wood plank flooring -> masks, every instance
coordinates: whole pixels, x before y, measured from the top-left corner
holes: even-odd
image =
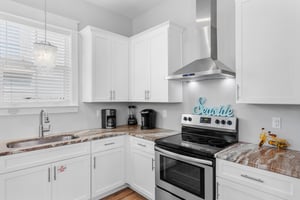
[[[142,196],[134,191],[128,188],[126,188],[124,189],[119,191],[102,199],[103,200],[148,200]]]

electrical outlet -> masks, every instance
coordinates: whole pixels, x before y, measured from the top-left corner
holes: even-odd
[[[276,129],[280,129],[281,127],[281,118],[279,117],[272,117],[272,128]]]

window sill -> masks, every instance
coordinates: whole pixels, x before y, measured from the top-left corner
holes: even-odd
[[[78,112],[79,106],[77,105],[56,105],[54,106],[45,106],[27,107],[11,107],[1,108],[0,106],[0,116],[6,116],[25,115],[32,115],[39,114],[41,110],[42,109],[46,110],[49,113],[67,113]]]

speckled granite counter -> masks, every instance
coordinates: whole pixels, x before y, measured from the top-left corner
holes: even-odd
[[[165,137],[176,134],[178,134],[178,132],[172,130],[164,129],[159,129],[143,130],[138,126],[131,126],[123,125],[125,126],[120,126],[114,129],[96,129],[76,131],[56,134],[52,134],[46,137],[50,137],[60,135],[73,135],[78,137],[78,138],[66,141],[62,141],[44,144],[23,148],[8,148],[7,143],[16,141],[18,140],[12,140],[0,141],[0,156],[10,155],[25,152],[50,148],[67,145],[85,142],[95,140],[111,137],[123,135],[129,135],[148,140],[153,141]]]
[[[300,179],[300,152],[292,150],[279,150],[279,149],[267,146],[260,147],[256,144],[238,143],[231,146],[220,152],[216,156],[217,158],[256,168],[273,172],[293,177]]]

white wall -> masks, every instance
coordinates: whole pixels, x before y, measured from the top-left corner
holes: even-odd
[[[184,83],[184,103],[180,104],[138,104],[138,110],[145,108],[152,108],[158,111],[158,127],[174,129],[180,130],[180,114],[185,113],[192,113],[192,109],[197,103],[199,97],[207,97],[207,106],[216,106],[226,104],[232,104],[236,115],[239,119],[240,131],[240,140],[248,142],[258,143],[260,130],[263,127],[276,133],[281,137],[287,138],[291,145],[291,149],[300,150],[300,141],[299,137],[300,123],[300,106],[276,105],[248,105],[235,103],[235,80],[211,80],[208,81]],[[197,50],[197,42],[199,41],[196,34],[192,34],[196,32],[196,27],[194,22],[195,18],[195,0],[166,0],[160,5],[133,20],[133,33],[137,33],[165,21],[169,19],[174,22],[186,28],[184,36],[184,63],[186,64],[195,58],[202,57],[201,51]],[[222,6],[228,10],[227,14],[223,12],[222,15],[228,19],[220,19],[224,24],[220,27],[223,32],[227,26],[226,34],[227,38],[223,38],[222,50],[228,52],[222,52],[226,63],[234,64],[234,42],[229,43],[226,39],[232,42],[234,35],[234,25],[233,20],[234,0],[220,0]],[[281,117],[282,123],[281,129],[277,130],[272,130],[271,125],[271,117]],[[164,109],[167,113],[167,117],[163,117]]]
[[[105,29],[113,32],[121,34],[129,37],[132,33],[132,24],[131,19],[125,17],[111,12],[102,8],[91,5],[93,4],[86,3],[82,0],[47,0],[47,10],[52,13],[79,21],[79,29],[83,29],[86,25],[90,25]],[[7,1],[14,1],[29,6],[40,9],[44,9],[44,0],[0,0],[0,7]],[[21,15],[25,11],[21,9],[17,9],[13,12],[17,12]],[[43,19],[43,15],[41,15],[41,19]]]
[[[130,35],[131,31],[131,21],[128,20],[114,14],[91,7],[87,5],[83,5],[77,1],[72,1],[66,0],[62,1],[56,0],[49,1],[49,7],[52,13],[80,21],[81,26],[89,24],[110,30],[114,32],[126,35]],[[84,103],[80,103],[79,112],[75,113],[59,114],[50,114],[49,116],[51,121],[52,129],[51,133],[96,128],[101,127],[101,117],[97,120],[96,113],[96,109],[113,108],[117,109],[117,121],[119,125],[127,123],[127,103],[112,104],[100,103],[88,104]],[[13,115],[11,116],[0,116],[0,140],[7,139],[14,139],[18,138],[34,137],[38,136],[38,130],[39,120],[38,115],[29,115],[17,116]],[[10,0],[0,0],[0,11],[3,11],[18,15],[35,19],[43,15],[36,9],[20,4],[14,2]],[[36,5],[37,1],[30,0],[22,1],[22,3]],[[79,65],[79,74],[81,74],[82,65]],[[79,94],[79,98],[81,93],[81,87],[80,87]],[[79,87],[81,84],[81,79],[79,79]],[[53,21],[50,17],[49,21]],[[54,23],[62,23],[58,21]]]

